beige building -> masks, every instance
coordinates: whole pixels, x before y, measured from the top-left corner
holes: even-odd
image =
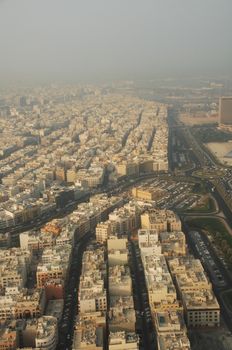
[[[161,245],[158,239],[158,234],[156,230],[145,229],[141,229],[139,230],[138,231],[138,242],[140,250],[141,256],[158,255],[158,256],[161,255]]]
[[[155,312],[167,310],[176,310],[181,309],[177,300],[176,290],[174,285],[166,263],[164,256],[143,256],[143,263],[147,288],[151,310]]]
[[[105,248],[101,247],[99,248],[94,245],[91,246],[84,252],[82,262],[82,273],[80,278],[80,282],[78,298],[78,305],[80,314],[83,315],[87,313],[102,311],[106,311],[107,307],[107,298],[106,291],[104,283],[106,273],[105,254]]]
[[[213,292],[211,283],[209,282],[200,260],[196,259],[191,256],[186,256],[184,257],[179,257],[168,260],[169,268],[174,279],[183,304],[187,325],[190,327],[211,327],[220,326],[220,307]]]
[[[57,166],[55,170],[55,174],[56,180],[61,181],[66,181],[66,169],[62,166]]]
[[[126,238],[118,238],[115,236],[111,236],[107,241],[107,249],[108,259],[108,263],[110,267],[118,265],[128,265],[128,250],[127,248],[128,242]]]
[[[108,251],[108,263],[111,268],[111,266],[122,265],[127,265],[128,263],[128,253],[127,249],[123,250],[113,249],[109,250]]]
[[[43,316],[37,319],[28,320],[25,327],[21,333],[21,339],[23,343],[25,349],[55,350],[56,348],[58,339],[57,320],[55,317],[49,316]]]
[[[44,287],[48,281],[49,282],[51,280],[65,280],[66,277],[67,267],[66,267],[62,264],[51,264],[46,266],[40,265],[37,268],[36,276],[37,286],[40,288]]]
[[[138,204],[136,201],[131,201],[122,207],[109,214],[109,220],[111,224],[111,227],[112,233],[117,234],[124,234],[124,235],[132,232],[140,226],[140,215],[143,209]]]
[[[35,341],[35,347],[40,349],[49,350],[55,350],[57,345],[58,339],[57,319],[55,317],[49,316],[44,316],[38,319],[36,334]]]
[[[96,319],[85,319],[87,320],[82,319],[76,324],[74,332],[74,337],[73,341],[72,350],[102,350],[104,349],[105,325],[98,322],[98,318],[94,318]]]
[[[180,350],[184,349],[186,350],[190,350],[190,343],[187,336],[187,329],[184,322],[183,313],[179,311],[166,311],[162,312],[158,312],[154,314],[153,319],[156,333],[157,337],[156,336],[157,342],[157,349],[162,350],[166,350],[175,349]]]
[[[156,201],[160,199],[164,195],[165,191],[161,190],[160,188],[156,188],[140,186],[141,187],[134,187],[132,190],[132,196],[135,198],[150,201]]]
[[[138,175],[139,173],[139,165],[136,163],[128,162],[124,161],[126,162],[119,163],[116,167],[118,175],[123,176],[127,176]]]
[[[115,249],[119,250],[123,250],[127,249],[128,241],[128,239],[126,238],[119,238],[116,236],[110,236],[107,241],[107,250]]]
[[[232,97],[221,97],[219,101],[219,123],[221,124],[228,125],[232,125]]]
[[[191,350],[191,347],[190,342],[186,334],[185,333],[181,334],[177,334],[174,332],[166,334],[160,334],[157,339],[158,346],[158,350],[183,350]]]
[[[35,290],[32,292],[25,289],[20,290],[17,288],[12,288],[8,287],[5,291],[5,295],[0,296],[0,319],[4,320],[28,318],[39,317],[43,314],[45,307],[45,295],[44,290]]]
[[[108,238],[111,234],[111,225],[109,221],[107,221],[105,222],[99,223],[96,228],[96,240],[101,243],[102,243],[106,242]]]
[[[168,311],[158,312],[153,314],[153,319],[155,328],[157,333],[160,334],[167,333],[171,333],[173,332],[177,334],[180,334],[187,331],[184,320],[183,316],[183,312],[179,311],[172,311],[166,310]]]
[[[186,253],[186,245],[185,234],[181,231],[176,231],[174,232],[161,232],[160,235],[160,241],[162,248],[162,253],[166,256],[178,256],[185,255]]]
[[[77,179],[77,174],[75,169],[68,169],[67,172],[67,182],[70,183],[75,183]]]
[[[109,350],[137,350],[139,349],[138,338],[136,334],[132,332],[127,332],[122,331],[118,332],[110,332],[109,337]]]
[[[104,289],[104,285],[103,281],[85,278],[82,278],[80,285],[80,292],[78,298],[79,310],[80,314],[81,314],[98,311],[105,311],[107,308],[107,303],[106,290]]]
[[[109,280],[108,278],[109,284],[109,292],[110,296],[131,296],[132,294],[132,281],[130,275],[130,271],[128,266],[120,265],[115,265],[117,266],[109,267]]]
[[[148,159],[146,160],[141,160],[139,163],[139,172],[142,173],[148,173],[153,172],[153,160]]]
[[[110,307],[108,315],[109,327],[110,330],[115,331],[135,331],[135,326],[136,320],[134,304],[132,296],[110,296]]]
[[[175,231],[181,231],[181,222],[179,218],[173,211],[164,209],[164,210],[163,210],[154,209],[147,211],[141,215],[141,224],[142,228],[149,229],[157,230],[157,232],[162,232],[166,231],[170,232]]]
[[[70,256],[71,252],[71,244],[66,244],[64,245],[56,245],[53,247],[44,249],[40,262],[37,267],[36,276],[37,284],[38,288],[44,287],[47,282],[56,279],[60,279],[66,282],[66,278],[69,267]]]
[[[214,294],[212,290],[198,290],[200,291],[188,292],[182,292],[182,300],[186,317],[186,320],[188,327],[220,327],[220,307]]]
[[[25,249],[16,248],[12,248],[7,250],[0,250],[0,288],[5,288],[9,286],[14,287],[12,286],[23,288],[27,280],[27,276],[32,257],[31,252]]]

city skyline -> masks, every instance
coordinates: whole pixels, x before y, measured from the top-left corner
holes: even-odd
[[[164,81],[149,84],[145,82],[135,83],[129,81],[112,84],[92,85],[52,85],[3,90],[0,99],[0,123],[1,127],[0,156],[0,349],[15,350],[28,347],[55,350],[73,350],[88,349],[90,345],[97,350],[148,350],[152,349],[167,350],[172,346],[179,350],[204,350],[210,342],[213,350],[229,348],[232,344],[232,323],[230,317],[231,276],[232,172],[232,143],[231,124],[219,125],[219,96],[228,89],[219,81],[195,80],[187,85]],[[198,332],[203,336],[200,342],[196,341]]]

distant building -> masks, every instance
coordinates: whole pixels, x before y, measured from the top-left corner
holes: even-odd
[[[19,96],[19,103],[20,107],[25,107],[27,104],[27,98],[25,96],[21,96],[20,98]]]
[[[137,163],[128,162],[124,161],[126,162],[119,163],[116,168],[117,168],[117,173],[118,171],[119,176],[127,176],[138,175],[139,173],[139,167]]]
[[[57,166],[55,170],[55,172],[56,180],[61,181],[66,181],[67,177],[66,179],[67,172],[66,174],[66,170],[64,166],[60,165],[61,166]]]
[[[132,190],[132,195],[134,198],[151,201],[157,201],[163,197],[166,193],[166,191],[161,189],[157,187],[148,187],[140,186],[138,187],[134,187]]]
[[[232,97],[221,97],[219,103],[219,123],[221,124],[228,125],[232,125]]]
[[[67,178],[67,182],[69,183],[73,183],[75,182],[77,178],[77,174],[75,169],[68,169],[67,172],[66,176]]]

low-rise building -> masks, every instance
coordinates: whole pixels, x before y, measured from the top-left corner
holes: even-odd
[[[177,293],[167,266],[166,261],[163,255],[159,256],[154,256],[150,255],[148,256],[144,256],[142,260],[144,268],[145,276],[150,306],[152,311],[156,312],[160,311],[169,310],[182,310],[177,299]]]
[[[106,311],[107,307],[107,298],[105,284],[106,269],[105,258],[105,252],[104,248],[97,248],[95,245],[87,247],[89,248],[84,252],[82,262],[82,274],[80,278],[79,292],[78,299],[79,311],[81,315],[92,312],[102,311]]]
[[[172,232],[161,232],[159,236],[162,248],[162,253],[166,256],[178,256],[185,255],[186,253],[186,245],[185,234],[181,231],[176,231]]]
[[[159,238],[158,234],[156,230],[145,229],[141,229],[139,230],[138,231],[138,242],[140,250],[141,256],[157,255],[161,255],[161,245],[159,242]]]
[[[212,290],[198,290],[200,291],[188,292],[182,292],[181,296],[186,317],[186,320],[188,327],[220,327],[220,307],[216,298]]]
[[[110,331],[124,331],[135,332],[135,328],[136,320],[134,305],[132,296],[110,296],[110,309],[108,314],[109,328]]]
[[[45,304],[46,300],[44,291],[39,289],[33,290],[21,289],[14,287],[7,287],[5,290],[5,294],[0,296],[0,319],[4,320],[17,319],[39,317],[44,314]]]
[[[212,286],[207,277],[200,260],[196,259],[192,256],[186,256],[170,259],[168,260],[169,268],[174,279],[181,299],[183,304],[187,325],[190,327],[214,327],[220,325],[220,307],[212,289]]]
[[[144,186],[140,186],[138,187],[134,187],[132,190],[132,196],[135,198],[147,201],[157,201],[165,195],[165,191],[157,187],[156,188],[151,186],[150,187]]]
[[[109,293],[110,297],[113,296],[131,296],[132,294],[132,282],[130,274],[130,271],[128,266],[121,265],[117,265],[115,266],[109,267],[109,280],[108,278],[109,284]]]
[[[84,319],[80,318],[82,319],[75,325],[73,342],[72,349],[73,350],[104,350],[105,324],[100,323],[99,317],[95,317],[97,318]]]
[[[183,312],[179,311],[172,311],[166,310],[168,311],[161,311],[153,314],[154,322],[155,329],[157,334],[174,333],[179,334],[186,333],[187,330],[185,324],[183,316]]]
[[[55,350],[57,345],[58,339],[57,318],[50,316],[43,316],[37,319],[27,320],[25,325],[21,331],[21,342],[24,349]]]
[[[23,288],[25,285],[27,280],[27,276],[32,257],[31,253],[27,250],[18,248],[12,248],[7,250],[0,250],[0,288],[5,288],[9,286],[14,287],[12,286]]]
[[[62,299],[59,299],[55,300],[51,300],[47,303],[45,315],[47,316],[51,316],[56,318],[58,322],[61,320],[63,312],[64,300]]]
[[[173,333],[163,334],[159,335],[157,339],[158,346],[158,350],[191,350],[190,342],[186,334],[176,334],[174,331]]]
[[[109,337],[109,350],[139,350],[138,337],[135,333],[131,332],[119,331],[121,332],[110,332]]]
[[[47,282],[54,279],[61,279],[65,281],[67,275],[71,253],[72,248],[70,244],[67,244],[63,246],[56,246],[49,248],[44,249],[41,259],[40,263],[38,264],[37,269],[36,275],[37,285],[39,288],[44,287]]]
[[[181,222],[179,218],[173,211],[164,209],[163,210],[157,209],[152,209],[148,211],[147,211],[141,215],[141,224],[142,228],[148,229],[152,229],[157,230],[158,234],[160,232],[164,232],[181,231]]]
[[[36,332],[35,343],[35,347],[41,349],[51,350],[55,350],[57,345],[58,339],[57,319],[55,317],[49,316],[44,316],[38,319],[38,320]]]

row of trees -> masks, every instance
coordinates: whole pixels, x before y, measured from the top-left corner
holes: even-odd
[[[225,234],[220,233],[222,232],[212,232],[212,230],[210,233],[213,237],[213,242],[216,247],[223,255],[225,259],[229,266],[230,267],[232,267],[232,241],[229,236],[226,240]]]

